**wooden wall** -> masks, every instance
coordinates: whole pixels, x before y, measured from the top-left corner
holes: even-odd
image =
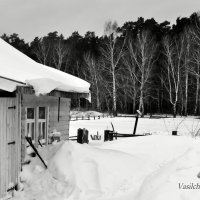
[[[21,122],[22,142],[22,161],[25,155],[25,146],[26,142],[25,139],[26,109],[28,107],[48,107],[48,113],[49,111],[48,118],[48,134],[52,133],[54,130],[61,133],[61,139],[68,139],[69,137],[69,128],[70,114],[70,110],[71,100],[67,98],[58,97],[50,96],[37,96],[33,95],[21,94]]]
[[[0,198],[7,196],[12,196],[14,187],[18,182],[19,174],[21,167],[21,140],[20,133],[18,127],[18,105],[17,98],[0,98]]]
[[[36,107],[38,106],[43,107],[48,107],[48,120],[47,124],[48,128],[48,135],[55,130],[61,133],[61,139],[69,139],[69,131],[70,111],[71,101],[70,97],[80,97],[80,94],[74,94],[57,91],[52,92],[48,95],[42,96],[35,96],[33,89],[28,87],[18,87],[15,94],[5,97],[0,97],[0,199],[8,195],[13,195],[13,186],[18,183],[19,179],[19,173],[21,169],[21,165],[24,161],[25,154],[26,148],[25,131],[26,119],[26,107]],[[4,94],[1,96],[5,96]]]
[[[50,134],[54,129],[61,133],[62,134],[61,139],[68,139],[69,137],[69,128],[70,114],[70,110],[71,100],[69,99],[57,97],[58,98],[55,98],[54,102],[49,108],[49,130]]]

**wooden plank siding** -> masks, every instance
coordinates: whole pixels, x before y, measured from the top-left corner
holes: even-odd
[[[16,185],[19,181],[20,163],[21,151],[19,147],[21,143],[20,133],[18,131],[18,117],[17,98],[0,98],[0,178],[0,198],[2,198],[8,195],[12,197],[12,190],[9,192],[7,192],[8,189]]]
[[[69,137],[69,131],[70,111],[71,99],[61,97],[47,96],[46,95],[42,96],[38,96],[26,94],[21,94],[21,128],[23,141],[22,142],[22,161],[25,155],[25,143],[26,143],[25,139],[25,135],[26,115],[26,108],[29,107],[35,107],[33,108],[42,107],[46,107],[48,111],[47,122],[47,126],[48,134],[52,133],[54,130],[61,133],[61,139],[68,139]]]
[[[38,107],[45,107],[47,112],[46,113],[46,125],[47,135],[55,131],[61,133],[61,139],[63,140],[69,139],[69,130],[70,114],[71,98],[87,97],[88,94],[69,93],[58,91],[53,91],[47,95],[35,96],[33,88],[29,87],[17,87],[17,90],[11,94],[12,93],[5,94],[1,92],[0,103],[0,199],[8,195],[12,194],[12,189],[10,193],[6,191],[11,187],[11,183],[12,184],[16,185],[19,180],[19,173],[23,164],[26,153],[26,145],[27,143],[25,139],[26,131],[26,116],[27,108],[35,107],[36,116],[38,116]],[[38,130],[37,127],[38,125],[37,120],[35,123],[36,134]],[[9,110],[8,107],[12,107]]]
[[[0,132],[0,143],[1,141],[0,148],[0,178],[1,176],[0,183],[0,198],[5,196],[6,194],[6,164],[7,166],[6,157],[6,119],[5,121],[6,113],[5,114],[6,101],[4,99],[0,99]]]
[[[70,99],[62,98],[60,98],[60,104],[56,103],[51,107],[50,106],[49,115],[49,131],[52,132],[53,132],[54,129],[59,132],[61,132],[61,139],[68,139],[69,134],[69,130],[70,112]],[[60,106],[60,108],[57,107]],[[58,115],[59,113],[59,117]],[[59,99],[58,100],[59,102]]]

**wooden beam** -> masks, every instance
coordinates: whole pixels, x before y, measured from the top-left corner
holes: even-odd
[[[19,81],[18,81],[14,79],[9,78],[1,76],[0,77],[0,78],[11,81],[25,85],[26,85],[26,83]]]

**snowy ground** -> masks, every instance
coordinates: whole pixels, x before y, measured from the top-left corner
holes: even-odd
[[[89,144],[80,145],[75,142],[63,142],[44,148],[40,151],[48,166],[48,170],[45,170],[41,162],[36,158],[32,160],[31,164],[25,167],[22,174],[22,178],[24,186],[24,190],[20,192],[16,192],[15,200],[31,200],[35,199],[40,200],[105,200],[167,200],[171,199],[178,200],[200,200],[200,180],[197,176],[200,171],[200,141],[197,137],[192,139],[191,134],[198,134],[199,124],[200,120],[191,118],[184,119],[182,118],[175,119],[171,118],[165,119],[146,119],[139,119],[138,125],[137,134],[150,133],[153,135],[140,137],[119,139],[111,142],[103,142],[103,138],[99,141],[92,141],[91,139]],[[70,135],[76,135],[77,128],[87,128],[90,134],[96,134],[97,132],[103,136],[103,131],[106,129],[112,129],[111,121],[118,133],[132,133],[134,125],[134,118],[105,118],[107,119],[94,120],[72,121],[70,125]],[[179,136],[171,136],[171,130],[178,130]]]
[[[190,136],[192,135],[199,134],[200,126],[200,119],[199,119],[192,117],[184,118],[186,117],[180,117],[176,118],[162,118],[158,119],[150,118],[139,118],[137,128],[137,130],[136,134],[142,134],[146,133],[164,135],[171,135],[173,130],[174,131],[178,131],[179,136],[180,135],[186,135]],[[89,134],[96,134],[98,130],[98,132],[103,135],[104,131],[108,129],[112,131],[111,121],[114,126],[115,130],[119,133],[129,133],[129,134],[133,133],[134,126],[135,122],[135,118],[133,117],[128,117],[126,118],[122,117],[118,117],[116,118],[104,118],[93,120],[95,119],[87,120],[71,121],[70,124],[70,135],[77,135],[77,129],[80,128],[86,128],[89,132]]]

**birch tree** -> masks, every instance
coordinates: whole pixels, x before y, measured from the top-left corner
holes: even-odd
[[[64,40],[62,36],[59,36],[57,40],[53,46],[53,53],[52,57],[54,65],[56,69],[61,70],[62,65],[67,58],[67,57],[69,53],[69,49],[64,42]]]
[[[38,61],[42,64],[46,65],[48,64],[48,60],[50,48],[50,45],[48,41],[44,36],[44,38],[40,38],[40,40],[37,36],[31,44],[32,48],[32,53],[36,56]]]
[[[189,79],[189,72],[191,60],[191,44],[192,46],[191,37],[191,31],[189,27],[186,27],[185,29],[182,37],[179,38],[182,40],[183,40],[184,48],[183,58],[184,68],[184,76],[183,74],[184,80],[184,84],[183,84],[185,88],[184,89],[184,115],[187,116],[188,114],[188,95]]]
[[[104,61],[108,64],[104,65],[104,69],[107,73],[111,75],[112,83],[112,96],[113,104],[112,109],[114,114],[117,114],[117,106],[116,108],[117,102],[117,95],[116,80],[117,68],[119,64],[120,59],[121,59],[124,48],[125,43],[125,39],[124,37],[122,44],[118,36],[118,34],[117,30],[118,26],[116,22],[113,22],[109,21],[105,24],[105,28],[104,31],[106,36],[107,36],[104,44],[102,48],[101,49],[102,56],[104,60]]]
[[[194,75],[195,77],[196,83],[195,98],[194,111],[194,115],[197,115],[199,106],[199,98],[200,82],[200,52],[199,48],[198,48],[194,50],[192,60],[193,66],[194,67],[190,68],[190,73]]]
[[[87,67],[89,74],[89,79],[91,80],[89,80],[93,88],[92,91],[95,97],[96,101],[96,106],[99,111],[101,111],[100,93],[100,72],[98,62],[95,58],[91,53],[87,52],[88,53],[84,54],[84,58],[86,65],[87,63]]]
[[[169,95],[169,100],[173,107],[173,116],[176,117],[177,111],[177,106],[179,94],[181,79],[181,70],[183,69],[182,62],[182,58],[184,50],[184,41],[182,38],[180,39],[175,38],[174,40],[171,39],[167,36],[166,36],[163,41],[164,53],[166,57],[165,66],[165,78],[162,80]]]
[[[128,91],[127,89],[127,94],[131,99],[132,97],[132,104],[133,104],[132,108],[132,112],[135,113],[136,109],[136,100],[138,88],[137,85],[137,79],[136,68],[136,64],[133,54],[134,56],[133,41],[130,39],[128,42],[128,47],[126,52],[124,56],[123,57],[123,62],[127,71],[127,78],[128,80],[126,82],[129,89]]]
[[[157,46],[157,45],[154,39],[151,35],[150,32],[143,30],[144,31],[139,31],[137,35],[136,41],[129,41],[128,46],[128,50],[130,58],[131,63],[125,63],[128,68],[129,74],[133,84],[135,94],[136,96],[136,83],[138,84],[139,96],[139,106],[138,111],[139,109],[142,114],[143,117],[144,113],[144,101],[148,85],[150,82],[151,75],[153,66],[155,61],[155,53]]]
[[[197,24],[196,22],[195,29],[192,30],[192,34],[193,52],[191,58],[192,67],[189,68],[189,72],[193,75],[195,76],[196,84],[195,97],[194,114],[197,115],[199,106],[199,99],[200,81],[200,32],[199,19]]]

